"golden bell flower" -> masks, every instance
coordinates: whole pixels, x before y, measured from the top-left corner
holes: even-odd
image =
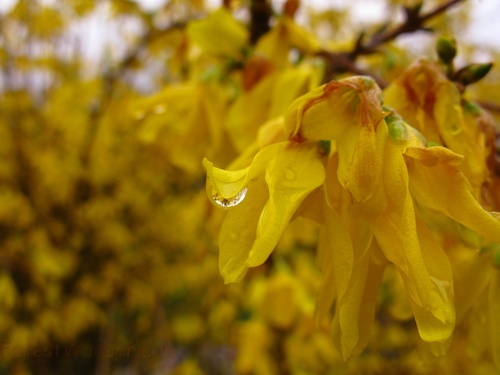
[[[207,17],[200,20],[190,22],[187,29],[187,33],[190,39],[201,48],[204,53],[236,59],[242,58],[243,50],[246,47],[249,36],[247,28],[232,17],[231,13],[226,8],[220,8]]]
[[[384,102],[395,109],[411,125],[420,131],[429,142],[440,144],[461,155],[465,158],[459,167],[471,183],[475,197],[479,200],[481,193],[481,188],[489,175],[487,161],[493,151],[491,137],[492,121],[478,109],[473,110],[469,103],[462,104],[462,98],[454,83],[450,82],[438,64],[430,61],[418,61],[411,66],[384,91]]]
[[[298,67],[292,67],[279,71],[275,71],[267,74],[263,77],[249,90],[242,93],[231,106],[229,110],[225,128],[232,142],[237,150],[242,151],[246,149],[254,140],[258,132],[261,125],[267,121],[274,119],[283,115],[290,104],[296,99],[318,85],[320,78],[319,70],[315,67],[303,64],[305,65]]]
[[[368,341],[374,318],[378,290],[387,262],[394,264],[405,286],[420,335],[437,355],[442,351],[455,326],[455,312],[453,296],[453,279],[450,263],[438,237],[422,218],[420,212],[431,210],[454,220],[488,241],[500,243],[500,222],[482,208],[472,194],[469,183],[460,170],[463,157],[443,147],[427,147],[425,139],[392,110],[382,107],[380,90],[370,78],[352,77],[341,81],[328,83],[295,100],[286,112],[284,126],[288,141],[269,145],[258,152],[249,167],[233,171],[218,169],[206,160],[208,194],[216,204],[229,209],[221,230],[219,239],[221,272],[226,282],[240,280],[247,268],[262,264],[273,250],[284,229],[294,214],[309,218],[321,225],[322,231],[318,253],[318,263],[325,277],[318,296],[317,314],[320,321],[334,307],[332,326],[334,340],[345,359],[361,351]]]
[[[207,194],[218,206],[230,209],[222,226],[219,238],[220,253],[219,258],[220,271],[226,283],[238,281],[244,276],[248,267],[254,267],[263,263],[274,249],[287,225],[300,204],[309,193],[322,184],[324,177],[324,170],[316,142],[283,142],[267,146],[257,154],[249,167],[235,171],[227,171],[215,167],[205,158],[203,163],[207,171]]]
[[[259,40],[256,46],[256,54],[264,56],[270,60],[276,66],[282,68],[289,65],[289,53],[292,48],[296,48],[304,53],[312,55],[320,50],[320,44],[317,38],[305,29],[299,26],[289,16],[281,16],[274,27]]]
[[[164,153],[173,165],[191,174],[197,174],[201,173],[199,161],[203,155],[207,155],[218,160],[225,160],[228,153],[231,158],[233,155],[232,150],[222,143],[224,138],[222,123],[224,122],[228,99],[225,91],[216,85],[206,82],[190,82],[181,84],[169,86],[157,93],[141,99],[131,105],[132,115],[138,124],[138,136],[141,141],[153,148],[157,148],[159,153]],[[199,146],[193,149],[193,143]]]

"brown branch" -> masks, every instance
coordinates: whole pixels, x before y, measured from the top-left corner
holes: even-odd
[[[476,103],[482,108],[491,112],[496,112],[494,113],[500,114],[500,103],[496,103],[483,101],[477,101]]]
[[[424,26],[428,21],[446,11],[451,7],[466,0],[450,0],[435,9],[425,14],[420,14],[421,6],[410,8],[405,8],[406,18],[403,23],[391,30],[375,34],[368,42],[363,43],[364,33],[360,34],[352,50],[347,52],[337,52],[321,51],[318,55],[324,58],[327,66],[325,77],[325,81],[329,81],[334,75],[349,72],[356,74],[370,75],[376,80],[380,87],[384,88],[387,84],[373,74],[363,69],[356,64],[357,58],[362,55],[367,55],[379,52],[377,48],[403,34],[415,32],[421,30],[425,30],[430,31]]]
[[[252,0],[250,7],[251,18],[250,23],[250,43],[255,44],[260,37],[270,30],[270,19],[273,13],[272,8],[268,0]]]
[[[158,39],[175,30],[179,30],[185,28],[189,22],[197,18],[195,18],[184,21],[175,22],[163,29],[150,28],[140,37],[135,47],[130,50],[125,56],[116,66],[116,67],[107,74],[108,81],[113,81],[117,79],[136,62],[141,53],[153,42]],[[112,84],[115,82],[108,82],[108,84]]]
[[[184,28],[192,19],[180,22],[176,22],[163,29],[156,29],[152,27],[147,30],[139,39],[135,46],[124,56],[122,60],[115,65],[115,67],[104,73],[103,81],[104,85],[99,99],[89,112],[89,125],[87,134],[82,146],[81,155],[81,161],[84,166],[88,165],[92,149],[98,129],[99,119],[107,107],[114,94],[117,81],[124,75],[127,70],[131,68],[138,59],[141,53],[153,42],[159,38],[175,30]]]
[[[366,46],[361,46],[369,52],[375,49],[382,44],[395,39],[399,36],[406,33],[410,33],[421,30],[425,30],[425,23],[435,17],[445,12],[450,8],[455,5],[465,1],[466,0],[451,0],[439,6],[435,9],[423,15],[420,14],[420,7],[409,8],[405,8],[406,21],[394,29],[378,35],[375,35]],[[365,52],[362,50],[358,52]]]

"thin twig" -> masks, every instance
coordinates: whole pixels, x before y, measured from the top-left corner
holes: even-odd
[[[121,61],[117,63],[114,67],[104,74],[104,85],[101,96],[97,103],[89,112],[89,126],[85,141],[83,143],[81,153],[81,160],[83,165],[88,165],[92,149],[98,129],[99,119],[104,112],[113,96],[117,82],[124,74],[137,60],[142,52],[153,42],[159,38],[175,30],[184,28],[192,19],[174,23],[163,29],[149,28],[139,39],[137,43],[124,57]]]
[[[250,11],[251,15],[250,20],[250,43],[255,44],[260,37],[270,30],[270,20],[273,13],[272,8],[268,0],[251,0]]]
[[[420,7],[409,8],[405,8],[406,18],[403,23],[391,30],[374,35],[368,42],[363,43],[364,33],[360,34],[352,50],[348,52],[337,52],[321,51],[318,55],[324,58],[327,64],[327,72],[324,80],[329,81],[334,75],[349,72],[356,74],[369,75],[373,77],[380,87],[384,88],[387,84],[380,78],[358,66],[355,62],[359,56],[372,54],[378,52],[378,48],[383,44],[395,39],[402,34],[414,32],[420,30],[426,30],[425,25],[429,20],[443,13],[451,7],[466,0],[450,0],[431,11],[425,14],[420,14]]]
[[[435,9],[423,15],[419,15],[419,8],[405,8],[406,16],[406,21],[394,29],[382,34],[375,35],[366,46],[362,47],[368,51],[372,51],[382,44],[395,39],[402,34],[409,33],[424,29],[424,24],[433,18],[443,13],[456,4],[466,1],[464,0],[451,0],[439,6]]]
[[[489,111],[492,112],[496,112],[494,113],[500,114],[500,103],[496,103],[484,101],[477,101],[477,104],[484,109]]]

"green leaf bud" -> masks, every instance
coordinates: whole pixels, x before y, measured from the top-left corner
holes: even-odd
[[[494,63],[484,63],[482,64],[471,64],[459,70],[456,75],[456,80],[464,85],[468,85],[476,82],[480,80],[486,76],[491,69]]]
[[[452,37],[440,36],[436,43],[436,50],[439,58],[443,63],[448,64],[452,63],[452,62],[455,57],[457,53],[457,49],[455,39]]]

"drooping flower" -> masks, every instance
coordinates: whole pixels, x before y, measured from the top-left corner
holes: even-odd
[[[210,82],[189,82],[170,86],[150,96],[139,100],[133,103],[131,114],[137,122],[138,134],[140,140],[151,147],[156,148],[158,153],[164,154],[173,165],[191,174],[201,174],[199,161],[203,155],[219,160],[225,160],[234,156],[234,151],[223,144],[224,140],[223,124],[228,102],[227,92],[222,88]],[[199,146],[194,149],[190,146],[194,144]]]
[[[500,223],[477,203],[460,168],[463,157],[443,147],[429,147],[420,133],[405,123],[397,113],[382,106],[380,90],[370,78],[354,77],[341,81],[328,83],[297,99],[289,108],[285,116],[284,128],[288,141],[266,146],[255,157],[249,167],[235,171],[218,170],[208,161],[203,161],[208,175],[207,193],[220,205],[230,207],[219,236],[221,272],[227,282],[240,280],[247,268],[263,263],[272,251],[285,227],[294,214],[313,219],[323,228],[318,253],[318,263],[325,276],[318,300],[318,315],[320,319],[334,309],[332,324],[335,341],[344,358],[361,351],[369,340],[376,304],[376,293],[387,262],[395,265],[406,289],[420,335],[424,341],[434,344],[433,349],[438,353],[452,333],[455,323],[455,311],[453,299],[453,278],[449,261],[435,233],[422,218],[421,212],[434,211],[459,223],[489,241],[500,243]],[[240,203],[243,190],[247,197]]]
[[[235,148],[241,152],[247,148],[254,140],[261,125],[267,121],[283,115],[287,108],[294,100],[307,92],[319,83],[319,70],[311,65],[305,64],[299,67],[292,67],[268,73],[262,77],[247,91],[243,91],[234,102],[229,110],[225,128]],[[251,66],[254,60],[250,60],[247,64]]]
[[[463,100],[457,88],[446,76],[437,63],[421,60],[413,64],[384,91],[384,102],[392,107],[411,125],[421,132],[428,141],[444,146],[465,157],[459,167],[472,185],[474,194],[477,199],[481,199],[481,188],[489,178],[488,161],[494,151],[492,137],[494,140],[493,121],[478,108]]]
[[[220,253],[219,258],[220,271],[226,282],[239,281],[245,275],[247,268],[262,264],[273,250],[290,220],[298,207],[308,194],[324,182],[324,169],[320,159],[318,148],[315,142],[283,142],[267,146],[257,154],[249,167],[235,171],[227,171],[215,167],[206,158],[203,163],[207,171],[207,193],[220,206],[230,208],[221,229],[219,240]]]

